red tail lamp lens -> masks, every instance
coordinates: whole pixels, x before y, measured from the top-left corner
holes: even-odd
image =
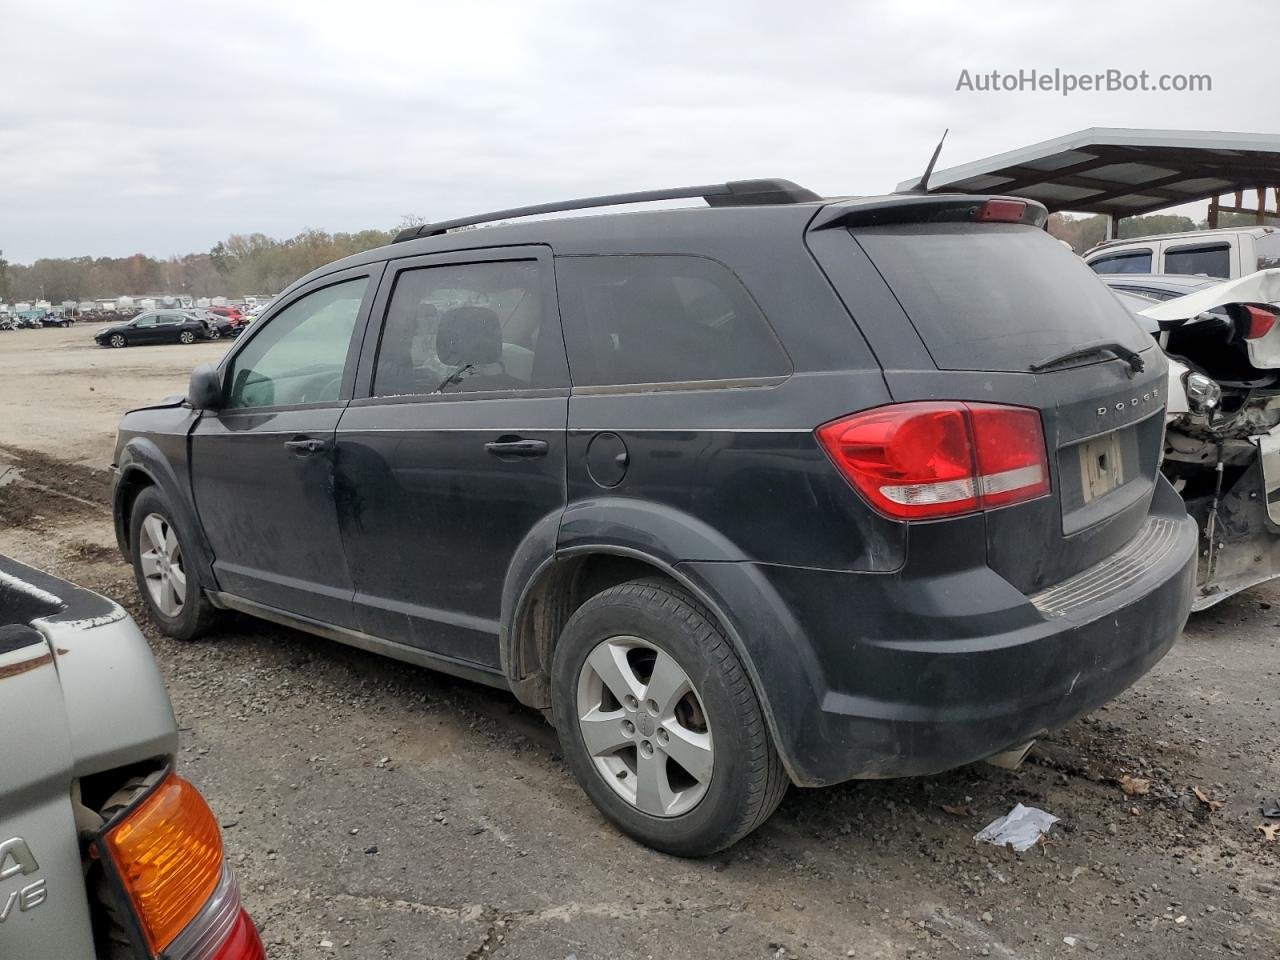
[[[1275,326],[1277,318],[1276,312],[1259,306],[1244,305],[1247,323],[1245,338],[1251,340],[1261,339]]]
[[[1045,443],[1038,410],[1020,407],[947,401],[902,403],[866,411],[818,427],[816,437],[840,472],[878,511],[894,519],[921,519],[953,516],[1041,497],[1050,491]]]

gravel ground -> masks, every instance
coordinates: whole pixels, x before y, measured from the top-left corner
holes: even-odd
[[[770,823],[733,849],[707,861],[679,861],[639,847],[611,830],[572,782],[550,727],[502,693],[246,618],[229,617],[215,637],[186,645],[159,636],[143,617],[129,569],[114,552],[101,465],[110,459],[110,423],[130,404],[180,390],[187,368],[220,345],[89,352],[86,330],[4,334],[0,360],[0,550],[122,601],[144,627],[167,681],[182,731],[180,767],[210,798],[271,958],[417,958],[920,957],[1277,957],[1280,940],[1280,846],[1258,832],[1262,799],[1280,795],[1276,690],[1280,680],[1280,588],[1261,587],[1193,617],[1181,641],[1155,670],[1118,700],[1040,743],[1017,772],[980,765],[933,777],[792,791]],[[972,842],[973,833],[1020,801],[1062,817],[1046,845],[1020,855]],[[1147,793],[1129,797],[1120,786],[1124,776],[1149,780]],[[61,370],[56,390],[35,382]]]

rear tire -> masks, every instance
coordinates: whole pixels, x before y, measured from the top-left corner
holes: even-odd
[[[204,634],[215,622],[217,613],[202,590],[194,570],[183,559],[190,555],[185,548],[190,538],[173,523],[174,512],[166,499],[156,487],[149,487],[140,493],[134,502],[130,518],[130,552],[138,590],[151,618],[166,635],[181,640],[192,640]]]
[[[726,634],[709,611],[680,587],[661,579],[643,579],[614,586],[589,599],[569,618],[554,652],[552,686],[553,715],[564,754],[576,779],[601,812],[624,833],[654,849],[684,857],[708,856],[731,845],[764,823],[781,801],[789,784],[752,686]]]

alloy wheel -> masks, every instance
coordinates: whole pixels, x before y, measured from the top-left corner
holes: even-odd
[[[186,597],[187,577],[183,564],[181,549],[172,525],[161,514],[151,513],[143,521],[140,528],[139,559],[150,598],[158,611],[166,617],[175,618],[181,614]]]
[[[115,348],[125,347],[126,343],[124,336],[121,334],[115,334],[111,336],[109,341],[111,346]]]
[[[714,747],[704,704],[688,675],[673,657],[641,638],[621,635],[597,644],[579,671],[577,690],[577,718],[582,738],[596,771],[619,796],[645,814],[667,818],[686,814],[704,798],[714,771]]]
[[[184,344],[191,344],[194,340],[194,335],[189,331],[183,331],[180,335],[179,340]]]

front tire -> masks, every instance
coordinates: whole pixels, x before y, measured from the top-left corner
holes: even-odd
[[[109,341],[109,345],[113,348],[122,348],[127,346],[127,340],[123,334],[116,333],[110,336]]]
[[[194,334],[190,331],[182,331],[179,335],[179,342],[183,344],[190,344],[194,342],[195,338]]]
[[[192,640],[205,633],[215,620],[216,613],[200,586],[194,571],[185,559],[189,555],[184,548],[188,538],[173,523],[174,513],[164,496],[154,487],[149,487],[139,494],[133,505],[130,520],[130,551],[138,589],[151,617],[164,633],[179,640]]]
[[[660,579],[645,579],[614,586],[589,599],[569,618],[554,653],[552,687],[553,715],[564,754],[579,784],[605,816],[626,834],[656,850],[687,857],[706,856],[728,847],[762,824],[778,806],[790,783],[770,737],[758,699],[732,645],[712,614],[679,586]]]

